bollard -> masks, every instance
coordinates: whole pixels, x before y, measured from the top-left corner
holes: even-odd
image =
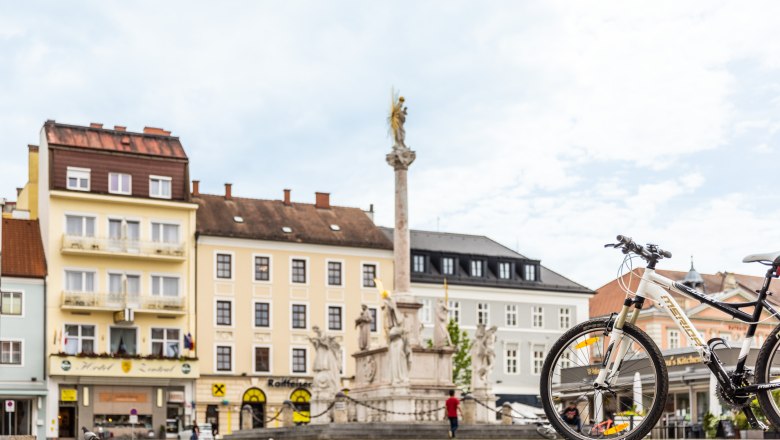
[[[474,398],[469,395],[464,395],[461,400],[463,405],[463,425],[474,425],[476,418],[476,402]]]
[[[512,418],[512,414],[511,416],[512,409],[511,405],[507,402],[505,402],[502,407],[501,414],[502,414],[501,421],[502,425],[511,425],[513,421]]]
[[[251,406],[247,404],[242,407],[241,427],[239,428],[242,430],[248,430],[253,428],[253,418],[254,414],[253,410]]]
[[[346,395],[342,392],[338,392],[335,397],[334,410],[334,423],[339,424],[343,424],[348,422],[347,411],[347,402]]]
[[[289,400],[285,400],[283,403],[281,416],[282,422],[282,427],[290,427],[294,426],[293,417],[293,403]]]

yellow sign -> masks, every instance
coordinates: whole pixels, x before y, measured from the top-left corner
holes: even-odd
[[[224,383],[216,383],[212,384],[212,395],[215,397],[224,397],[226,392],[226,387]]]
[[[123,360],[121,363],[121,368],[124,373],[128,373],[131,371],[132,367],[132,362],[129,360]]]
[[[64,388],[60,390],[61,394],[60,399],[63,402],[73,402],[77,401],[77,390],[75,389],[68,389]]]

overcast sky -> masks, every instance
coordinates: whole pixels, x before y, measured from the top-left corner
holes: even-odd
[[[283,188],[292,188],[293,201],[314,202],[314,191],[330,191],[333,204],[366,208],[374,203],[379,224],[392,225],[393,172],[383,158],[392,145],[385,126],[392,86],[400,90],[408,103],[407,144],[418,153],[409,173],[412,228],[486,235],[589,287],[597,288],[614,277],[622,256],[601,246],[620,233],[659,243],[676,255],[660,268],[687,270],[693,254],[698,271],[712,273],[722,270],[761,275],[763,268],[740,263],[746,253],[780,250],[780,133],[780,2],[472,2],[462,1],[322,2],[7,2],[0,13],[0,192],[11,201],[26,179],[26,144],[38,142],[39,130],[46,118],[73,124],[125,125],[134,132],[148,125],[165,128],[180,137],[190,158],[192,178],[201,179],[202,192],[221,193],[225,182],[233,182],[235,196],[280,199]]]

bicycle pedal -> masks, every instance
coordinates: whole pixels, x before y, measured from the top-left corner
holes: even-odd
[[[719,345],[723,345],[726,349],[731,348],[727,341],[725,339],[718,337],[717,337],[710,339],[707,343],[708,347],[712,350]]]

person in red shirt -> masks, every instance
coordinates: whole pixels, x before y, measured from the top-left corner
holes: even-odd
[[[462,411],[460,407],[460,400],[455,397],[455,391],[450,389],[449,394],[450,397],[446,400],[445,404],[446,408],[446,414],[450,422],[449,438],[454,438],[456,435],[456,431],[458,427],[458,412],[460,412],[462,417]]]

